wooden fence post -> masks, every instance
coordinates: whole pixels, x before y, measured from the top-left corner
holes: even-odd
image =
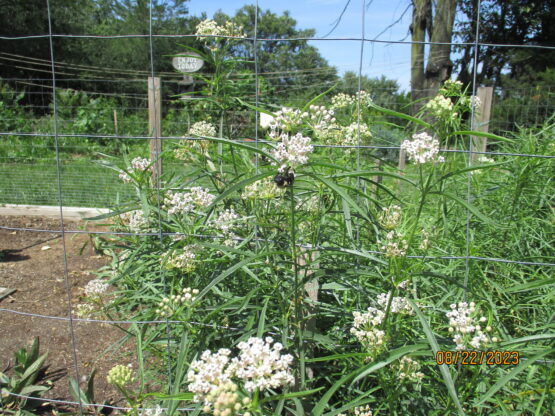
[[[478,87],[477,92],[477,96],[480,101],[480,106],[477,110],[474,117],[474,122],[472,126],[472,130],[488,133],[489,127],[493,93],[493,87]],[[474,151],[479,152],[486,152],[487,144],[487,138],[483,137],[472,136]],[[475,160],[482,156],[480,153],[473,153],[471,157]]]
[[[149,118],[149,134],[152,138],[150,141],[150,159],[155,161],[153,165],[154,169],[153,175],[154,183],[157,183],[157,179],[162,175],[162,165],[160,155],[162,151],[161,134],[161,100],[160,77],[148,77],[148,96]]]

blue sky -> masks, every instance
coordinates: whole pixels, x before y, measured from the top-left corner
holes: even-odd
[[[322,37],[330,31],[348,0],[259,0],[259,8],[280,14],[287,10],[297,22],[297,28],[301,29],[312,28],[316,30],[316,37]],[[410,45],[379,44],[366,42],[364,48],[362,73],[374,78],[384,75],[388,78],[397,80],[402,89],[408,90],[410,83]],[[410,0],[366,0],[367,6],[365,17],[365,38],[374,38],[383,31],[387,30],[378,38],[385,41],[410,40],[408,29],[411,19],[410,9],[404,16],[402,20],[391,28],[385,29],[399,18],[410,4]],[[338,68],[340,75],[349,70],[358,72],[360,56],[360,41],[312,41],[311,44],[318,48],[323,57],[332,65]],[[330,37],[335,38],[360,37],[362,33],[362,8],[363,0],[351,0],[349,5],[340,23]],[[253,4],[253,1],[237,0],[189,0],[188,5],[191,15],[199,15],[204,11],[210,19],[216,11],[221,10],[228,15],[232,15],[245,4]]]

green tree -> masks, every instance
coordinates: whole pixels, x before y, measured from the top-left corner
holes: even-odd
[[[509,45],[552,46],[555,38],[555,9],[552,1],[546,0],[525,1],[517,0],[482,0],[480,14],[479,46],[477,60],[477,82],[495,86],[501,86],[510,79],[526,82],[542,79],[544,72],[555,67],[555,51],[538,48],[526,48],[506,46],[492,46],[496,44]],[[460,80],[467,84],[472,80],[475,52],[474,43],[478,13],[476,1],[471,0],[461,0],[460,10],[464,18],[457,26],[456,37],[466,45],[457,46],[457,50],[463,54],[455,61]]]
[[[309,45],[307,40],[286,40],[296,38],[312,38],[316,32],[312,29],[296,29],[296,22],[287,11],[280,16],[268,10],[259,12],[257,27],[258,49],[257,54],[258,70],[264,77],[272,94],[274,100],[281,102],[293,100],[304,100],[328,89],[337,81],[336,69],[329,66],[326,60],[321,56],[316,47]],[[246,35],[251,38],[255,36],[254,32],[256,7],[252,5],[247,5],[238,10],[232,20],[243,27]],[[254,62],[254,53],[252,41],[244,41],[235,46],[234,53]],[[224,13],[218,12],[215,16],[215,20],[221,23],[229,19]],[[268,102],[270,97],[263,97]]]

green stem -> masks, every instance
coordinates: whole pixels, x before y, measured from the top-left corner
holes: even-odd
[[[300,284],[299,279],[298,264],[297,259],[296,234],[295,209],[294,188],[292,184],[289,190],[290,201],[291,227],[291,253],[293,265],[294,277],[294,282],[293,293],[295,317],[294,324],[296,333],[297,351],[299,362],[299,373],[297,376],[296,386],[301,390],[303,390],[305,386],[305,369],[303,341],[303,333],[301,323],[301,305],[299,299],[300,294],[299,289]]]

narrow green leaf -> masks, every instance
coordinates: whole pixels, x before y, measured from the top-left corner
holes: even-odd
[[[418,187],[416,183],[402,175],[397,174],[389,172],[381,171],[357,171],[346,173],[341,173],[330,176],[334,178],[347,177],[357,177],[378,176],[391,177],[408,183],[416,187]]]
[[[430,346],[435,356],[439,350],[439,345],[430,327],[426,318],[416,304],[412,299],[407,298],[408,301],[417,315],[420,321]],[[449,368],[446,364],[441,364],[439,368],[450,396],[458,410],[459,414],[463,415],[465,414],[458,397],[457,393]]]
[[[477,131],[456,131],[447,135],[446,137],[458,135],[464,136],[466,135],[482,137],[488,138],[493,140],[497,140],[510,143],[514,143],[515,141],[511,139],[500,136],[490,133],[483,132]]]
[[[270,298],[266,298],[264,301],[264,304],[262,309],[260,315],[257,332],[257,337],[261,339],[264,332],[265,325],[266,313],[267,308]]]
[[[498,227],[503,228],[501,225],[495,222],[483,214],[473,205],[455,195],[445,191],[441,192],[431,191],[430,194],[435,194],[447,197],[448,198],[459,204],[465,208],[469,211],[475,216],[482,220],[482,221],[491,225],[494,225]]]
[[[355,210],[367,221],[371,222],[370,218],[369,218],[364,210],[360,207],[358,205],[338,184],[323,177],[322,176],[306,172],[303,172],[307,175],[321,182],[327,186],[338,194]]]
[[[544,351],[531,357],[527,359],[522,361],[519,365],[515,367],[507,374],[496,382],[480,399],[476,404],[480,404],[485,402],[497,392],[505,385],[511,380],[524,370],[529,366],[535,363],[535,361],[545,356],[554,352],[555,348],[553,348]]]
[[[311,395],[317,392],[322,390],[324,387],[319,387],[319,388],[297,392],[286,393],[277,395],[275,395],[265,398],[260,401],[260,403],[263,403],[285,399],[289,399],[297,397],[302,397]]]
[[[412,122],[418,124],[422,126],[426,129],[431,129],[431,125],[424,121],[406,114],[397,112],[392,110],[381,107],[372,102],[370,102],[369,106],[387,115],[398,117]]]
[[[336,88],[337,84],[336,84],[324,92],[318,95],[305,104],[301,111],[301,113],[306,111],[310,106],[316,102],[321,98],[326,95],[334,89]]]
[[[270,255],[275,252],[262,252],[251,256],[237,263],[231,267],[227,269],[216,277],[209,283],[205,286],[203,290],[198,295],[197,299],[201,299],[205,294],[209,292],[212,288],[214,286],[227,277],[232,274],[237,270],[250,263],[255,259],[261,257]]]
[[[522,292],[531,290],[538,289],[549,286],[555,284],[555,278],[551,278],[547,279],[536,280],[531,282],[528,282],[514,286],[505,289],[503,290],[507,293]]]
[[[422,349],[425,346],[421,344],[413,344],[415,345],[404,346],[387,352],[387,356],[379,361],[372,363],[368,366],[358,375],[354,378],[351,384],[355,383],[370,374],[384,367],[394,361],[412,352]]]

